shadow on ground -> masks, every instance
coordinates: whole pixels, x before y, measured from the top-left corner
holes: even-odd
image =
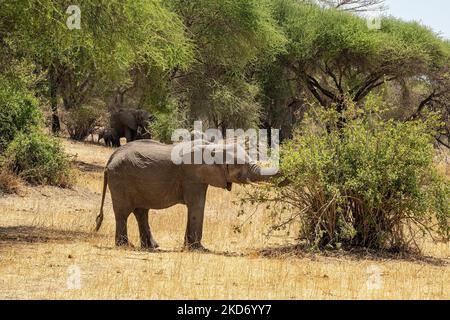
[[[446,266],[450,264],[449,259],[431,257],[415,253],[394,253],[386,251],[381,251],[363,249],[341,250],[316,252],[312,251],[303,245],[291,245],[258,249],[245,252],[215,251],[217,250],[195,251],[189,251],[183,248],[177,249],[171,249],[161,248],[150,250],[146,249],[142,249],[138,246],[131,245],[127,247],[118,248],[114,246],[99,246],[97,245],[93,247],[103,250],[120,250],[138,253],[160,254],[179,253],[194,253],[206,255],[213,255],[227,257],[253,257],[257,256],[268,259],[284,259],[288,258],[301,259],[307,258],[314,260],[322,258],[331,258],[354,261],[366,260],[383,262],[390,261],[403,261],[415,263],[427,264],[435,266]],[[124,256],[127,259],[148,260],[145,256],[135,257]]]
[[[382,261],[387,261],[392,260],[399,261],[401,260],[414,263],[423,263],[436,266],[444,266],[449,265],[449,259],[437,258],[420,254],[421,253],[404,253],[385,251],[380,251],[358,248],[350,250],[343,250],[315,252],[312,251],[303,245],[291,245],[289,246],[285,246],[269,248],[264,248],[256,251],[256,254],[266,258],[276,259],[292,257],[297,258],[303,258],[307,257],[313,259],[321,257],[335,258],[359,261],[363,260]]]
[[[82,161],[75,161],[73,162],[78,169],[83,172],[98,172],[102,173],[105,169],[105,167],[103,166],[93,164],[84,162]]]
[[[93,236],[91,233],[83,232],[79,232],[51,229],[43,227],[25,226],[13,226],[11,227],[0,227],[0,244],[10,243],[37,243],[60,242],[64,242],[74,240],[82,240],[90,238]]]
[[[159,249],[143,249],[137,246],[131,244],[128,246],[119,248],[114,246],[104,246],[94,245],[97,249],[106,250],[119,250],[132,252],[139,253],[160,254],[179,253],[194,253],[208,255],[212,255],[228,257],[244,257],[248,254],[238,252],[220,251],[210,250],[200,251],[190,251],[183,248],[177,249],[157,248]],[[146,260],[146,258],[136,257],[126,257],[127,259]]]

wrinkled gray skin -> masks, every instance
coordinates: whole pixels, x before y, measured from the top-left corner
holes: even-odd
[[[120,138],[117,133],[115,129],[111,128],[106,128],[99,132],[98,142],[103,139],[106,146],[113,147],[120,147]]]
[[[202,238],[205,202],[208,185],[229,190],[231,190],[232,183],[263,182],[270,177],[261,175],[261,168],[255,164],[231,164],[227,165],[187,164],[175,165],[171,159],[172,145],[166,145],[150,140],[140,140],[125,145],[117,150],[111,157],[106,166],[104,177],[104,183],[101,207],[97,222],[96,231],[100,228],[103,218],[103,211],[106,189],[108,185],[111,194],[116,223],[115,241],[117,246],[128,245],[127,222],[129,216],[133,211],[138,223],[142,248],[156,249],[158,245],[152,235],[148,221],[148,215],[149,209],[165,209],[180,203],[186,205],[188,210],[188,219],[185,237],[185,247],[189,249],[198,250],[204,249],[201,243]],[[205,144],[199,147],[203,148],[209,143],[205,141],[200,141]]]
[[[125,137],[127,142],[126,143],[140,139],[142,134],[151,119],[151,114],[144,110],[130,109],[122,109],[111,114],[110,123],[110,127],[114,129],[117,133],[119,138]]]

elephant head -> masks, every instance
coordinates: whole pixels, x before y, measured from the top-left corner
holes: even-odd
[[[226,189],[230,191],[233,183],[244,184],[265,182],[276,176],[276,172],[268,174],[254,161],[251,159],[245,149],[238,144],[214,144],[203,140],[194,142],[179,144],[178,148],[174,148],[175,158],[177,152],[183,159],[178,158],[178,163],[186,166],[185,172],[192,177],[189,179],[216,187]],[[174,159],[174,153],[171,158]]]
[[[152,118],[149,112],[144,110],[128,109],[122,109],[111,114],[110,122],[110,126],[115,129],[119,136],[127,138],[127,142],[133,141],[139,138],[139,132],[143,133],[143,132],[147,130],[148,124]]]
[[[139,127],[137,131],[136,140],[148,139],[152,139],[152,136],[151,131],[146,128],[143,128]]]
[[[138,110],[131,110],[131,111],[134,116],[138,128],[146,129],[148,126],[148,124],[152,117],[149,112],[140,109]]]

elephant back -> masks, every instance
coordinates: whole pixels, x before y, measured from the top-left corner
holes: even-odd
[[[125,172],[132,169],[142,169],[154,166],[174,166],[171,157],[172,146],[164,144],[151,140],[139,140],[128,143],[115,151],[108,162],[107,166],[108,172],[116,172],[121,171]]]

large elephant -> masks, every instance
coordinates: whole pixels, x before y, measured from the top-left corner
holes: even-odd
[[[189,249],[204,249],[201,243],[202,237],[205,202],[208,185],[216,187],[231,190],[232,183],[246,184],[252,182],[257,183],[271,178],[262,174],[261,168],[255,163],[249,160],[246,151],[234,154],[244,154],[246,160],[239,162],[233,161],[221,162],[226,164],[210,164],[202,160],[201,164],[188,164],[186,161],[178,164],[173,161],[174,148],[179,148],[181,144],[167,145],[150,140],[141,140],[127,144],[119,149],[112,155],[107,164],[104,175],[104,183],[100,213],[97,218],[97,232],[103,222],[103,212],[106,190],[109,185],[116,222],[115,242],[119,246],[128,244],[127,227],[127,220],[132,211],[137,219],[140,235],[140,240],[142,248],[157,248],[158,246],[151,233],[148,221],[148,209],[164,209],[179,204],[186,204],[188,211],[188,219],[185,237],[185,246]],[[197,151],[212,147],[216,148],[213,152],[216,157],[223,158],[229,154],[230,147],[217,147],[206,141],[200,140],[195,144],[188,142]],[[191,153],[183,156],[193,156],[194,152],[187,150]],[[232,149],[239,149],[238,145],[233,145]]]
[[[115,112],[111,115],[110,122],[110,127],[116,131],[120,138],[125,136],[127,143],[137,140],[141,138],[140,132],[141,132],[147,128],[149,122],[152,118],[149,112],[144,110],[132,109],[120,109],[119,111]]]

